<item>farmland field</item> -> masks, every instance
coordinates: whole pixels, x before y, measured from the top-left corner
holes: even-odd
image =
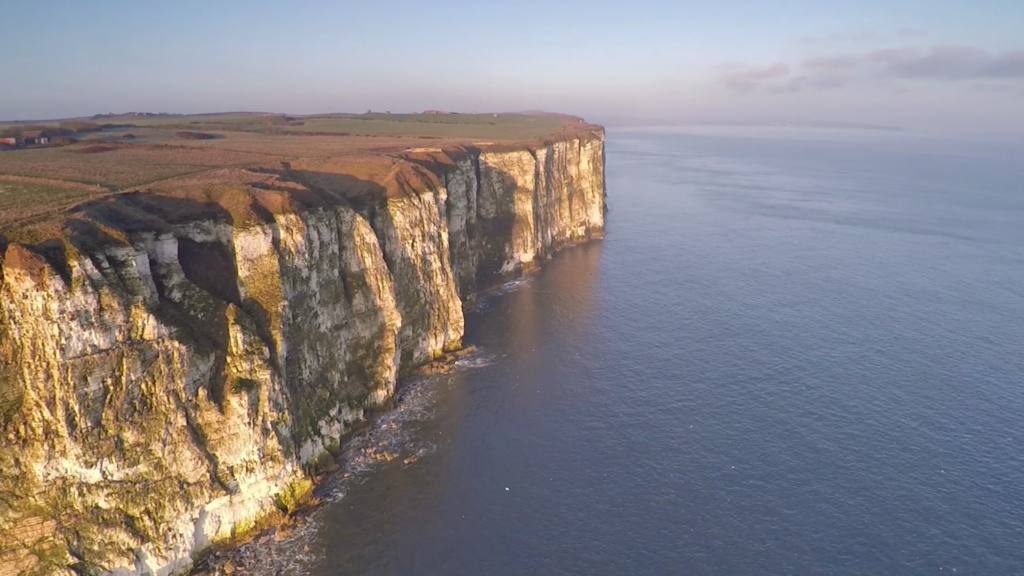
[[[251,188],[259,173],[281,169],[283,163],[306,159],[321,160],[399,154],[414,148],[523,142],[588,127],[576,117],[539,114],[332,114],[309,116],[250,113],[190,115],[112,116],[60,121],[0,123],[0,133],[47,129],[57,144],[0,150],[0,240],[25,236],[17,230],[38,229],[49,216],[58,215],[80,202],[110,194],[140,190],[188,194],[187,188],[230,187],[238,190]]]
[[[210,130],[289,134],[327,133],[359,135],[423,136],[495,140],[517,140],[534,138],[559,131],[560,117],[545,115],[489,114],[334,114],[303,116],[292,116],[280,114],[228,113],[222,114],[147,116],[140,117],[128,116],[104,117],[93,121],[101,124],[122,126],[128,129],[135,127],[186,130]],[[0,130],[18,126],[16,123],[0,123]],[[55,121],[31,123],[37,126],[58,125]]]
[[[0,176],[0,225],[21,221],[30,221],[35,218],[88,199],[109,193],[105,189],[57,181],[41,180]]]
[[[114,191],[148,184],[155,181],[217,167],[236,165],[242,166],[275,159],[272,155],[184,146],[161,146],[127,145],[120,147],[78,144],[74,146],[6,151],[0,158],[0,173],[10,175],[47,178],[94,185]]]

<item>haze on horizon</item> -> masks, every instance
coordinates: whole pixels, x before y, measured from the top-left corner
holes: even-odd
[[[729,0],[715,2],[635,0],[630,2],[526,0],[511,3],[393,0],[360,3],[307,0],[284,2],[117,1],[13,0],[0,5],[0,21],[6,22],[0,75],[5,81],[0,103],[0,120],[19,120],[86,116],[99,113],[137,111],[189,113],[237,110],[303,113],[441,109],[466,112],[541,109],[572,113],[603,122],[810,122],[897,125],[913,129],[1024,132],[1024,3],[1017,0],[910,0],[849,2]]]

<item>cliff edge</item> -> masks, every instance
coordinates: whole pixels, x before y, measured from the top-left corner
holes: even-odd
[[[298,159],[275,166],[228,170],[213,179],[178,179],[157,190],[110,195],[75,206],[61,215],[58,235],[35,242],[0,235],[0,574],[177,574],[187,571],[200,551],[249,529],[273,511],[287,509],[310,486],[312,470],[336,451],[341,437],[392,396],[399,374],[462,345],[464,307],[479,291],[532,268],[559,248],[603,234],[605,204],[603,130],[587,124],[576,130],[525,144],[484,144],[412,149],[397,154]]]

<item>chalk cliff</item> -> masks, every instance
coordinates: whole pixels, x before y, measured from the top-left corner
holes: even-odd
[[[415,150],[398,156],[346,161],[297,160],[240,188],[207,190],[197,197],[144,191],[105,198],[71,211],[60,239],[36,244],[0,243],[0,574],[176,574],[188,570],[199,551],[250,528],[273,511],[289,508],[310,485],[310,474],[336,450],[343,435],[391,397],[400,374],[461,345],[464,306],[476,292],[529,269],[561,247],[602,234],[604,221],[604,136],[597,128],[529,145]]]

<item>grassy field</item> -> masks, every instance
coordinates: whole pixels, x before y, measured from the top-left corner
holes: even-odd
[[[559,131],[559,120],[545,117],[509,115],[454,115],[450,114],[436,115],[402,115],[368,114],[326,116],[310,118],[304,125],[285,128],[290,132],[339,132],[352,134],[420,136],[427,136],[491,140],[520,140],[534,138]]]
[[[0,176],[0,225],[21,221],[28,222],[51,213],[83,201],[106,194],[105,189],[56,181],[25,179]]]
[[[328,159],[355,156],[365,157],[401,153],[413,148],[526,141],[576,128],[579,119],[554,115],[470,114],[333,114],[310,116],[289,116],[278,114],[231,113],[206,115],[105,117],[85,120],[105,126],[102,130],[64,134],[78,142],[63,145],[0,150],[0,237],[21,226],[35,226],[48,215],[58,214],[74,204],[99,196],[126,191],[179,189],[183,186],[210,185],[220,178],[232,186],[260,171],[251,168],[279,169],[283,163],[306,159]],[[66,121],[0,123],[0,130],[17,130],[22,126],[74,126]]]
[[[119,130],[130,130],[135,127],[146,128],[210,131],[235,131],[277,134],[304,134],[317,133],[347,135],[359,135],[422,136],[506,141],[536,138],[559,130],[560,120],[551,116],[534,116],[510,114],[335,114],[304,116],[291,116],[279,114],[241,113],[223,114],[157,116],[145,117],[125,116],[107,117],[91,120],[101,124],[123,125]],[[57,126],[59,121],[30,123],[37,126]],[[0,123],[0,130],[17,127],[16,123]]]
[[[0,174],[51,179],[96,186],[114,191],[143,186],[160,180],[219,167],[250,165],[276,159],[274,155],[186,146],[142,145],[108,146],[78,144],[74,146],[17,150],[0,153]]]

